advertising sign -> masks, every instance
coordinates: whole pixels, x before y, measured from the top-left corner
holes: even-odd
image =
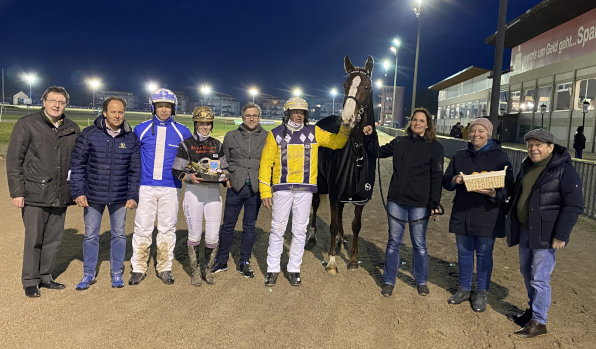
[[[513,48],[511,56],[511,66],[512,70],[511,75],[515,75],[568,59],[584,55],[592,52],[596,52],[596,8],[578,17],[546,32],[524,43]]]

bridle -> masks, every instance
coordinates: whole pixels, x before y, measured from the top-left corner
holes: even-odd
[[[372,89],[368,91],[364,100],[362,103],[354,96],[349,96],[344,93],[344,100],[342,106],[344,108],[347,101],[351,99],[355,102],[359,110],[358,114],[356,118],[356,124],[358,125],[367,110],[368,106],[368,101],[372,93]],[[369,84],[370,82],[370,77],[368,71],[358,69],[350,73],[350,76],[358,74],[364,76]]]

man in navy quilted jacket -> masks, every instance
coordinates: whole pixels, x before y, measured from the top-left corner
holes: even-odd
[[[124,119],[126,100],[112,96],[105,99],[103,103],[103,116],[98,117],[93,125],[84,129],[77,141],[71,157],[71,195],[79,207],[84,207],[85,235],[83,242],[84,276],[75,289],[85,290],[95,283],[99,249],[99,234],[103,212],[106,206],[109,212],[111,229],[111,243],[110,260],[112,287],[120,288],[124,286],[122,275],[126,245],[125,228],[127,209],[135,209],[139,200],[139,192],[141,172],[141,163],[139,142],[131,127]]]

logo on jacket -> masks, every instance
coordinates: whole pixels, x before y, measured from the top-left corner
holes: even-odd
[[[368,183],[365,184],[365,189],[366,191],[370,191],[371,189],[371,185]]]
[[[122,143],[121,141],[120,146],[119,148],[122,149],[126,149],[126,145],[123,141]]]

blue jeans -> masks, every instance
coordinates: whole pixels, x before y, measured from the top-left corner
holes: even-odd
[[[476,252],[477,268],[477,290],[483,290],[488,291],[493,267],[493,261],[492,254],[495,241],[495,238],[490,237],[472,236],[468,236],[460,234],[455,234],[458,251],[459,279],[462,288],[467,291],[471,291],[474,266],[474,251]]]
[[[110,218],[111,234],[110,261],[111,273],[122,273],[126,247],[125,226],[127,210],[124,203],[114,204],[109,205],[101,204],[89,203],[89,206],[84,208],[85,235],[83,243],[84,274],[95,276],[98,259],[99,249],[99,235],[103,211],[107,205]]]
[[[413,251],[413,274],[417,285],[426,285],[428,277],[428,259],[426,243],[426,232],[428,224],[428,219],[415,223],[409,223],[409,228]],[[396,220],[388,216],[389,222],[389,237],[386,250],[385,262],[383,272],[383,280],[385,284],[394,285],[397,275],[400,262],[400,248],[403,240],[405,229],[405,223]],[[390,214],[401,220],[414,220],[419,219],[429,214],[429,209],[425,207],[416,207],[405,205],[400,205],[391,201],[387,201],[387,209]]]
[[[229,258],[229,254],[234,240],[234,229],[242,209],[244,206],[243,225],[243,230],[241,244],[240,263],[250,260],[251,255],[256,236],[255,231],[255,225],[260,207],[261,203],[260,194],[253,191],[250,185],[244,185],[240,191],[236,191],[233,187],[227,190],[223,222],[220,232],[220,241],[219,250],[217,256],[218,263],[224,264],[228,262]]]
[[[528,232],[520,228],[520,239],[519,250],[520,270],[525,282],[529,300],[529,305],[533,313],[533,319],[542,324],[546,324],[551,301],[551,294],[550,277],[554,268],[556,263],[556,259],[555,255],[556,249],[530,249],[528,243]]]
[[[582,159],[583,149],[575,149],[575,157],[578,159]]]

